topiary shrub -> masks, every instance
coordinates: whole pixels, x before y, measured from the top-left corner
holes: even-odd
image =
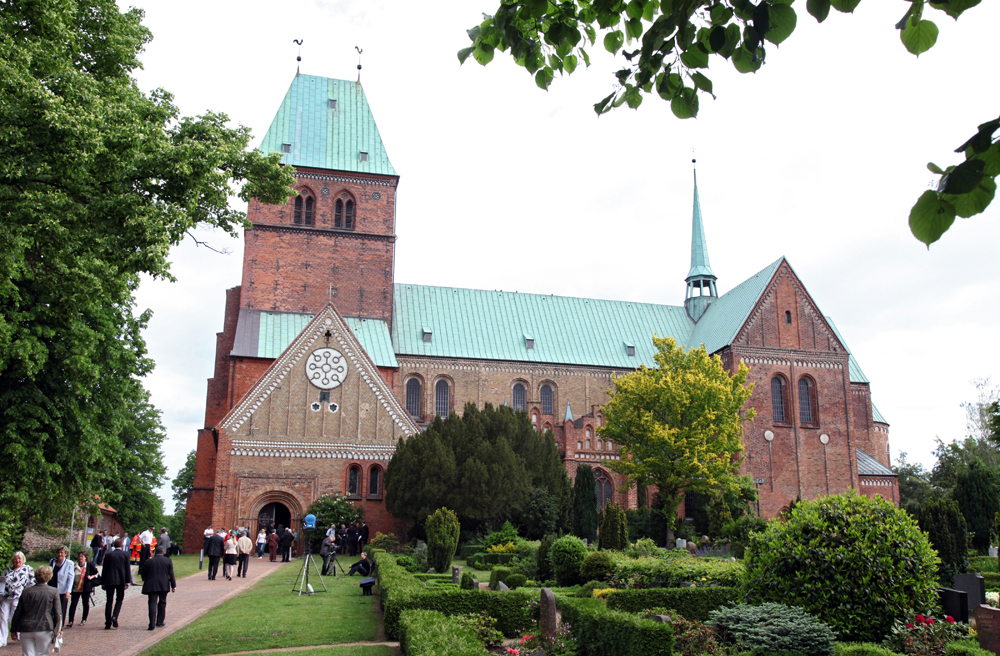
[[[615,570],[615,563],[610,554],[604,551],[595,552],[587,554],[582,563],[580,569],[580,576],[585,581],[604,581],[610,578]]]
[[[813,656],[834,656],[835,635],[829,626],[801,609],[777,603],[767,603],[757,606],[741,604],[711,612],[708,623],[716,632],[718,641],[723,644],[738,646],[742,649],[757,650],[768,652],[799,652]]]
[[[784,522],[772,522],[766,530],[751,537],[746,562],[747,601],[778,601],[803,608],[833,627],[843,640],[871,642],[880,641],[898,617],[910,617],[936,608],[938,559],[926,536],[907,513],[881,497],[868,498],[851,491],[844,495],[829,496],[799,503]]]
[[[571,586],[580,582],[580,568],[588,553],[587,547],[580,538],[573,536],[564,536],[554,542],[550,552],[550,557],[555,577],[560,586]]]
[[[442,507],[427,518],[425,525],[428,538],[427,557],[428,565],[440,573],[444,573],[449,569],[457,547],[460,530],[460,523],[455,513],[447,508]]]
[[[461,575],[460,582],[460,589],[475,589],[474,580],[474,575],[470,572],[466,572]]]
[[[511,569],[506,567],[494,567],[490,574],[489,588],[492,590],[497,590],[500,582],[506,583],[507,580],[513,573]]]
[[[550,557],[551,548],[556,539],[555,535],[550,534],[543,537],[536,554],[537,570],[536,575],[537,579],[542,581],[552,579],[554,575]]]
[[[503,582],[512,590],[524,586],[527,580],[527,577],[519,573],[510,573]]]

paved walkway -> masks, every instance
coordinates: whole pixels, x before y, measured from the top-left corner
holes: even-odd
[[[220,573],[215,581],[207,581],[207,573],[203,571],[177,581],[177,592],[168,595],[165,626],[148,632],[148,608],[146,595],[134,594],[125,599],[119,618],[119,629],[104,630],[103,590],[96,591],[94,599],[101,598],[101,608],[92,608],[86,626],[79,626],[81,607],[77,609],[77,625],[64,631],[64,643],[60,656],[133,656],[199,617],[207,611],[240,592],[279,567],[281,563],[271,563],[267,560],[251,559],[247,579],[235,578],[231,581],[225,580]],[[0,656],[14,656],[22,654],[20,643],[15,641],[0,649]],[[290,566],[294,567],[301,562],[296,559]]]

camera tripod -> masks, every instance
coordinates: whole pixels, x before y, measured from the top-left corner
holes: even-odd
[[[323,587],[324,592],[328,591],[320,571],[313,558],[308,534],[307,533],[306,546],[306,550],[303,559],[303,564],[301,572],[296,578],[296,582],[293,586],[293,592],[298,592],[300,597],[304,592],[311,595],[319,590],[314,591],[309,583],[309,568],[310,564],[316,572],[317,577],[320,581]]]

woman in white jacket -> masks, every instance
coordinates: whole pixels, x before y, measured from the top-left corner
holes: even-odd
[[[60,622],[65,623],[67,608],[74,581],[76,567],[74,563],[68,559],[68,548],[62,545],[57,551],[57,557],[49,562],[53,570],[53,575],[47,585],[57,588],[59,594],[62,613]]]

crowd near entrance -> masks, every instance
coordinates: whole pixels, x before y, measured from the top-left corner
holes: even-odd
[[[262,507],[257,518],[257,530],[267,529],[270,524],[277,526],[291,527],[291,513],[287,506],[279,502],[271,502]]]

